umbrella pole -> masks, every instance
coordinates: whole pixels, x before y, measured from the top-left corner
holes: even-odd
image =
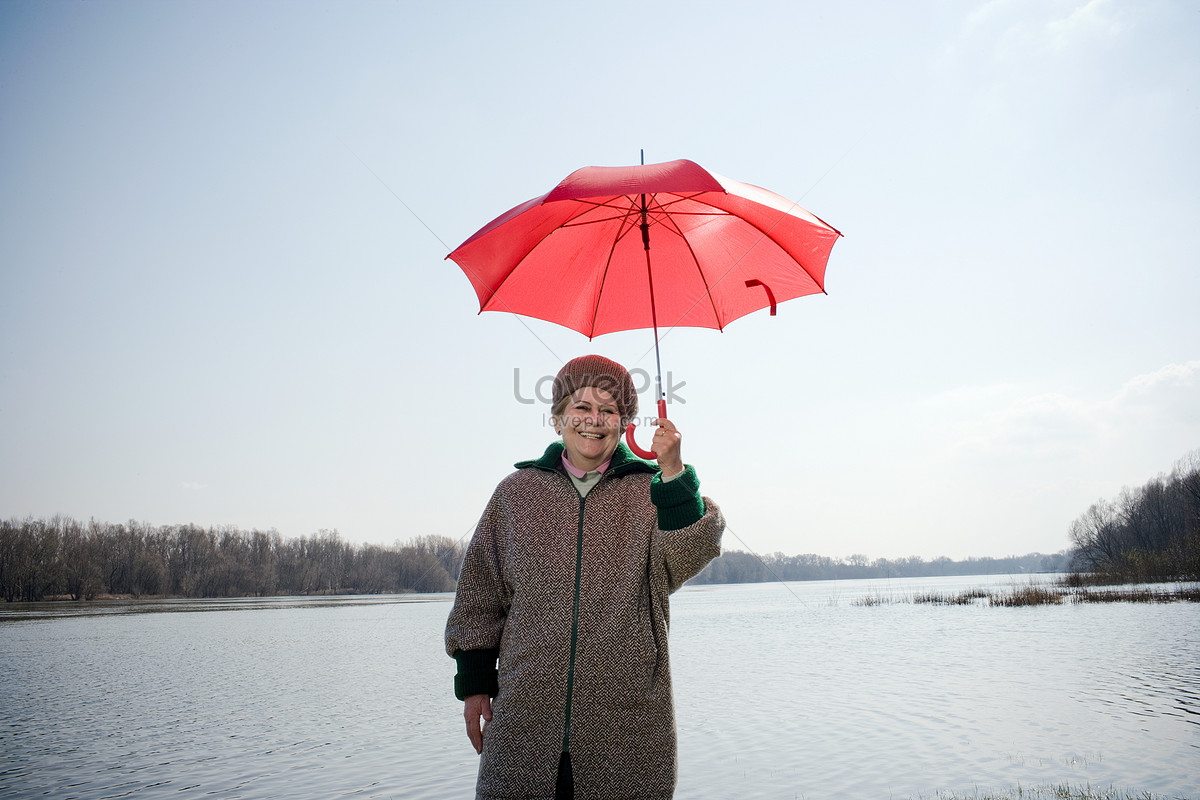
[[[666,418],[666,402],[662,387],[662,376],[658,329],[654,307],[654,299],[653,282],[650,276],[650,253],[647,247],[646,256],[650,289],[650,297],[652,309],[652,317],[656,362],[656,397],[659,417]]]
[[[642,193],[640,206],[641,222],[640,226],[646,259],[655,347],[656,367],[656,393],[658,417],[662,419],[667,418],[666,403],[662,388],[661,363],[658,332],[651,263],[646,197]],[[626,442],[632,452],[644,459],[657,459],[657,453],[645,450],[638,445],[634,436],[635,424],[631,421],[626,426]]]
[[[659,342],[651,265],[648,217],[648,208],[644,192],[640,197],[641,223],[640,227],[646,256],[647,270],[654,337],[656,361],[656,397],[658,414],[660,418],[667,418],[665,397],[662,390],[662,375]],[[640,163],[644,166],[644,149],[640,151]]]
[[[655,301],[652,274],[646,196],[641,194],[641,223],[640,228],[645,252],[654,338],[656,361],[656,399],[660,418],[666,418],[666,406],[665,397],[662,390],[661,363]]]

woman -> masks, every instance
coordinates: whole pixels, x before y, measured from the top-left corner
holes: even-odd
[[[476,798],[671,798],[676,772],[675,733],[667,641],[670,595],[718,554],[724,520],[715,504],[699,495],[696,472],[680,460],[681,435],[669,420],[659,418],[653,444],[659,467],[634,457],[620,439],[627,422],[637,414],[637,397],[630,374],[617,362],[593,354],[567,362],[553,384],[553,423],[562,440],[551,444],[540,459],[516,463],[517,470],[499,484],[482,516],[466,554],[446,632],[447,651],[457,660],[456,696],[463,701],[469,740],[481,756]]]

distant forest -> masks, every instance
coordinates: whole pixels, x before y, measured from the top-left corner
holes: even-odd
[[[872,560],[864,555],[853,555],[841,560],[812,554],[789,556],[779,553],[761,556],[739,550],[725,551],[690,582],[698,584],[751,583],[777,580],[790,581],[978,575],[1066,572],[1072,559],[1067,551],[1048,555],[1039,553],[1001,558],[982,557],[955,561],[943,556],[927,562],[918,555],[894,560],[882,558]]]
[[[390,546],[345,543],[336,531],[321,531],[306,537],[284,539],[278,532],[188,525],[154,527],[141,523],[112,524],[60,517],[0,521],[0,595],[7,601],[35,601],[49,598],[92,599],[104,596],[230,597],[329,594],[367,594],[452,591],[464,552],[464,544],[443,536],[424,536]],[[956,561],[943,557],[928,561],[916,556],[893,560],[856,555],[838,559],[815,555],[756,554],[731,549],[712,562],[692,582],[702,584],[1076,571],[1111,582],[1200,579],[1200,449],[1179,463],[1169,475],[1160,475],[1140,488],[1123,490],[1115,501],[1099,500],[1069,526],[1073,551]]]
[[[453,589],[463,552],[449,537],[427,536],[390,546],[347,544],[336,531],[322,531],[307,537],[283,539],[278,532],[188,525],[152,527],[141,523],[116,524],[78,521],[58,515],[49,520],[0,521],[0,593],[7,601],[34,601],[49,598],[93,599],[105,595],[129,596],[228,597],[328,594],[367,594],[447,591]]]
[[[33,601],[51,598],[83,600],[106,596],[244,597],[251,596],[433,592],[453,590],[466,545],[442,536],[426,536],[392,546],[356,545],[343,541],[336,531],[321,531],[310,536],[285,539],[278,532],[188,525],[154,527],[140,523],[112,524],[60,517],[0,521],[0,594],[6,601]],[[714,583],[1064,571],[1070,558],[1066,553],[953,561],[944,557],[927,562],[917,557],[892,560],[852,556],[845,560],[813,555],[788,556],[778,553],[762,557],[732,549],[713,561],[693,582]]]
[[[893,560],[854,555],[841,560],[817,555],[787,556],[779,552],[763,557],[736,550],[725,552],[694,579],[693,583],[740,583],[779,580],[785,581],[1050,572],[1072,572],[1083,582],[1117,583],[1179,580],[1200,582],[1200,449],[1180,459],[1170,474],[1157,476],[1139,488],[1124,488],[1115,501],[1099,500],[1071,524],[1068,532],[1073,549],[1049,555],[1035,553],[1004,558],[971,558],[957,562],[944,557],[928,561],[916,556]]]

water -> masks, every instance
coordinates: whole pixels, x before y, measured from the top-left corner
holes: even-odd
[[[680,755],[679,798],[933,797],[939,789],[969,792],[1068,782],[1149,791],[1175,797],[1200,797],[1200,617],[1194,604],[1119,604],[1002,608],[854,603],[863,596],[904,599],[921,590],[952,592],[1012,578],[956,578],[688,587],[673,598],[672,645]],[[384,598],[175,601],[145,604],[0,606],[0,798],[448,798],[472,797],[476,759],[465,737],[460,705],[451,694],[453,663],[442,651],[441,636],[450,594]]]

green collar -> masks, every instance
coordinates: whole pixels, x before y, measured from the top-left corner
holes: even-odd
[[[635,457],[624,442],[620,442],[614,452],[608,469],[605,474],[620,474],[637,472],[654,473],[659,471],[657,465]],[[556,441],[549,444],[541,458],[517,462],[514,466],[518,469],[532,467],[548,471],[562,472],[561,461],[565,447],[561,441]]]

